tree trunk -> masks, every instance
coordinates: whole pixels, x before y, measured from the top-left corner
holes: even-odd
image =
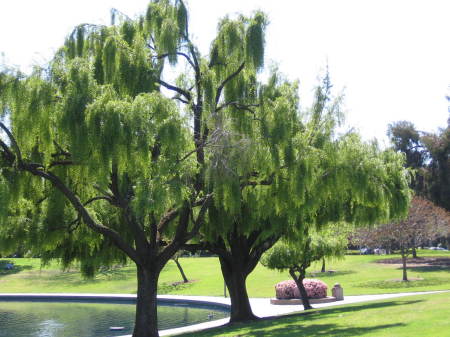
[[[404,249],[402,247],[401,251],[402,261],[403,276],[402,280],[404,281],[408,281],[407,277],[406,262],[407,257],[406,256]]]
[[[136,308],[135,323],[133,334],[132,337],[157,337],[159,336],[157,324],[157,287],[159,272],[153,269],[148,269],[137,265],[137,278],[138,284]]]
[[[416,247],[413,247],[412,250],[412,256],[413,258],[417,258],[417,252]]]
[[[303,284],[303,281],[305,277],[305,273],[300,273],[300,277],[297,277],[293,269],[289,270],[291,276],[294,280],[299,290],[304,308],[304,310],[309,310],[314,308],[310,304],[307,292]]]
[[[326,270],[325,257],[324,259],[323,257],[322,262],[321,272],[324,273]]]
[[[172,260],[176,263],[176,264],[181,275],[183,279],[184,284],[189,282],[185,274],[181,265],[178,260],[178,258]]]
[[[250,303],[246,287],[246,279],[248,275],[243,269],[240,264],[231,263],[223,257],[219,256],[223,276],[228,289],[231,302],[230,323],[239,322],[243,322],[257,319],[257,317],[253,314]]]

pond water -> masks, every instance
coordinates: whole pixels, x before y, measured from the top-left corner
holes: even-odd
[[[131,334],[134,324],[135,305],[120,303],[101,303],[61,302],[29,302],[1,301],[0,306],[0,337],[105,337]],[[158,306],[158,326],[160,330],[185,326],[223,318],[229,316],[229,312],[219,307],[211,307],[186,305],[162,304]],[[112,326],[126,328],[121,331],[109,331]]]

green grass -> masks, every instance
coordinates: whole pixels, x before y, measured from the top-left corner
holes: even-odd
[[[450,293],[429,295],[419,295],[359,304],[339,306],[323,309],[316,309],[310,312],[304,312],[275,319],[265,319],[254,323],[240,324],[207,330],[193,334],[184,334],[183,337],[195,336],[199,337],[222,336],[236,337],[241,336],[263,336],[267,337],[274,336],[280,337],[295,336],[337,336],[341,337],[350,336],[404,337],[423,336],[450,336],[450,308],[448,304],[450,300]]]
[[[330,288],[337,282],[343,286],[345,295],[390,293],[406,291],[421,291],[450,289],[450,268],[422,267],[412,267],[408,269],[408,276],[424,280],[409,282],[396,282],[391,280],[401,278],[401,270],[398,266],[379,264],[376,260],[399,256],[349,255],[344,260],[328,262],[327,268],[336,271],[332,273],[318,273],[314,276],[326,282]],[[84,280],[76,268],[63,273],[55,262],[46,267],[41,269],[39,259],[0,259],[4,264],[6,260],[14,261],[15,267],[12,271],[0,270],[0,286],[1,292],[49,292],[120,293],[136,293],[136,286],[135,267],[131,265],[100,273],[92,280]],[[223,296],[223,280],[221,275],[219,263],[217,258],[201,257],[203,258],[185,258],[179,259],[189,279],[195,281],[189,284],[173,285],[173,283],[181,280],[178,270],[171,260],[160,276],[159,293],[194,295]],[[269,270],[259,265],[249,277],[247,284],[250,297],[274,297],[274,285],[281,280],[291,279],[288,274]],[[443,256],[450,257],[450,252],[420,251],[418,256]],[[313,265],[309,271],[320,270],[320,265]]]

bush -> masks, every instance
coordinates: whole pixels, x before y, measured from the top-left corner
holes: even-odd
[[[278,283],[275,287],[276,295],[276,299],[284,299],[301,298],[300,293],[294,280],[287,280]],[[327,285],[323,282],[317,279],[304,279],[303,284],[307,292],[308,298],[323,298],[327,296]]]

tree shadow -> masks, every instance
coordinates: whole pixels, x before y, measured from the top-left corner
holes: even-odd
[[[331,270],[329,271],[322,272],[320,271],[315,271],[307,273],[308,277],[312,277],[329,278],[339,276],[347,275],[356,273],[356,271],[347,270],[339,271],[335,271]]]
[[[323,315],[330,315],[341,314],[350,312],[354,312],[364,310],[370,310],[401,305],[409,305],[423,302],[423,300],[411,300],[403,301],[394,300],[390,301],[387,301],[371,303],[361,304],[355,304],[348,306],[339,306],[328,308],[321,309],[317,309],[311,312],[305,311],[293,314],[284,315],[281,317],[298,317],[308,315],[308,320],[322,319]],[[275,319],[280,316],[275,316],[274,317],[270,317],[267,319]]]
[[[280,316],[274,316],[259,319],[256,324],[251,325],[251,334],[245,333],[241,335],[240,330],[247,327],[247,323],[242,323],[228,324],[218,328],[213,328],[204,330],[205,333],[187,334],[186,337],[191,336],[212,336],[212,334],[219,336],[223,333],[229,334],[235,332],[235,337],[246,336],[275,336],[279,337],[298,336],[356,336],[378,331],[379,330],[405,326],[407,325],[403,323],[396,323],[365,327],[344,327],[337,324],[311,324],[306,326],[301,322],[312,322],[316,320],[322,319],[363,310],[368,311],[392,306],[413,304],[423,302],[423,300],[409,300],[403,301],[394,300],[363,304],[356,304],[348,306],[319,309]],[[274,321],[278,321],[282,327],[273,329]],[[286,320],[298,318],[298,320],[285,322]]]
[[[442,265],[430,265],[426,266],[407,266],[407,270],[411,270],[413,272],[424,272],[422,273],[430,272],[449,271],[450,271],[450,266]],[[400,270],[403,268],[399,267],[401,268],[396,268]]]
[[[29,265],[18,265],[14,264],[14,261],[8,260],[0,260],[0,277],[19,273],[25,270],[29,270],[33,268],[33,266]],[[13,265],[11,269],[7,269],[8,264],[9,264]]]
[[[281,328],[277,329],[264,329],[266,328],[252,329],[252,336],[275,336],[280,337],[303,336],[333,336],[346,337],[355,336],[372,333],[381,330],[397,327],[407,326],[403,323],[389,324],[380,325],[369,327],[341,327],[336,324],[314,324],[316,325],[306,327],[298,324],[293,323],[285,325]]]
[[[440,278],[426,278],[419,280],[413,280],[406,282],[400,280],[391,280],[371,281],[363,283],[356,285],[357,287],[385,289],[401,289],[416,288],[420,287],[441,285],[450,283],[448,279]]]
[[[174,292],[175,291],[186,289],[192,287],[194,282],[192,281],[187,283],[179,282],[167,282],[159,283],[158,286],[158,294],[169,294]]]

